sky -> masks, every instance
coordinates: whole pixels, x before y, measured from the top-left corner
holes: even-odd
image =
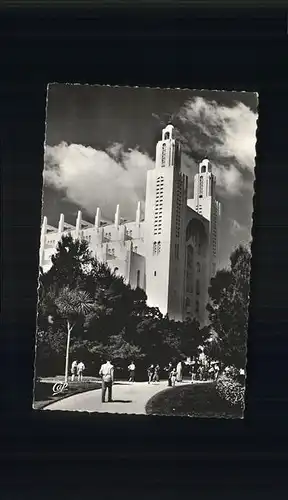
[[[97,207],[101,207],[102,217],[106,221],[113,220],[117,204],[120,203],[121,217],[134,221],[137,202],[141,201],[144,210],[145,197],[146,171],[154,166],[156,144],[161,138],[161,130],[171,117],[182,145],[182,157],[183,169],[190,177],[188,197],[193,197],[193,176],[198,170],[198,162],[205,157],[210,158],[217,181],[217,196],[222,205],[223,213],[220,230],[220,267],[228,266],[230,253],[240,243],[248,243],[251,239],[253,186],[254,176],[258,99],[256,93],[167,89],[137,88],[82,85],[50,84],[47,93],[46,128],[43,180],[43,205],[42,214],[47,216],[49,224],[57,226],[60,213],[64,213],[66,222],[75,224],[78,209],[83,211],[83,219],[93,223]]]

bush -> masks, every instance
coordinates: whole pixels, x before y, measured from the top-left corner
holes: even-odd
[[[216,389],[219,396],[223,399],[225,399],[230,406],[240,406],[242,410],[244,410],[245,404],[245,386],[239,382],[235,381],[230,377],[226,375],[221,375],[218,380],[216,384]]]

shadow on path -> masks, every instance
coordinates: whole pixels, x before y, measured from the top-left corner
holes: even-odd
[[[117,399],[117,400],[114,399],[110,402],[115,403],[131,403],[134,401],[130,400],[121,400]]]

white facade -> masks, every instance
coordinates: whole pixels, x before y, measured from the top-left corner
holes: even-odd
[[[205,159],[199,164],[199,172],[194,179],[194,198],[187,200],[188,177],[181,171],[181,146],[174,136],[174,126],[168,125],[162,130],[162,140],[157,143],[155,168],[147,172],[145,211],[145,221],[141,216],[141,205],[139,201],[136,211],[135,221],[127,222],[120,219],[120,208],[117,204],[114,224],[102,223],[100,208],[97,209],[94,225],[83,221],[79,210],[75,227],[65,223],[63,214],[60,215],[58,229],[48,225],[45,216],[42,225],[40,251],[40,265],[45,273],[51,266],[51,256],[55,253],[58,242],[64,234],[70,233],[73,237],[86,239],[93,254],[100,260],[107,263],[112,270],[122,275],[127,283],[134,287],[138,286],[146,290],[148,306],[158,307],[164,315],[168,314],[171,319],[182,321],[188,316],[197,318],[201,324],[205,323],[209,281],[216,271],[218,250],[218,226],[220,214],[220,205],[215,196],[215,180],[210,162]]]

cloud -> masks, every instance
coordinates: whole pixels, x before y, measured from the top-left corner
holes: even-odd
[[[121,215],[126,218],[130,218],[135,213],[137,202],[145,199],[146,173],[148,169],[153,168],[154,162],[145,154],[137,150],[123,151],[122,145],[116,144],[112,145],[107,151],[98,150],[78,144],[69,144],[63,142],[56,146],[46,146],[45,153],[44,176],[44,184],[59,189],[65,190],[68,198],[85,209],[89,214],[94,215],[98,206],[101,208],[104,217],[113,219],[116,205],[120,204]]]
[[[229,194],[234,195],[238,194],[251,183],[245,182],[244,175],[246,171],[253,175],[255,163],[255,155],[257,120],[257,115],[249,108],[240,102],[235,102],[233,107],[220,105],[214,101],[208,101],[199,96],[186,102],[177,115],[184,129],[182,134],[186,152],[195,153],[203,157],[208,156],[215,167],[218,186]]]
[[[230,231],[233,236],[237,236],[238,234],[242,232],[246,232],[247,230],[246,226],[240,224],[237,220],[233,219],[230,219]]]
[[[222,165],[218,165],[215,170],[216,180],[217,185],[219,189],[218,188],[219,193],[223,196],[230,196],[241,195],[242,187],[243,189],[244,183],[243,178],[241,172],[233,165],[229,165],[227,168]]]

